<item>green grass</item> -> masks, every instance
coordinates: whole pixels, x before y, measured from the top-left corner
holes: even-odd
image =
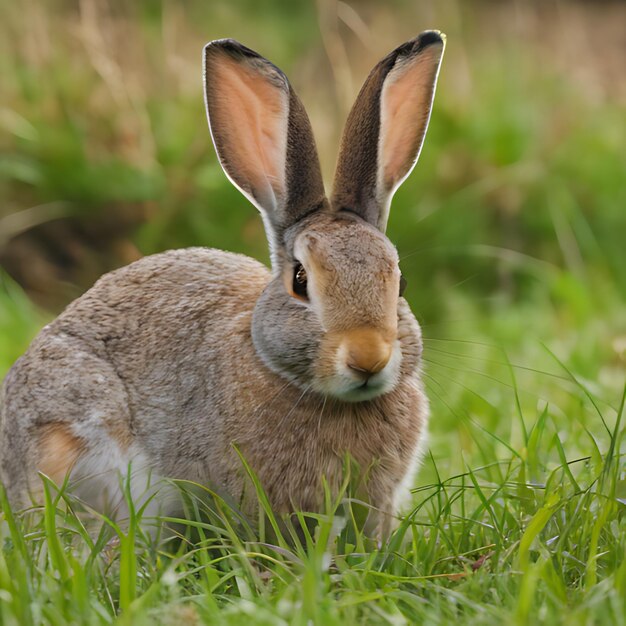
[[[624,473],[624,394],[618,399],[617,411],[606,407],[569,370],[562,370],[562,397],[569,399],[568,407],[545,404],[533,416],[523,415],[523,401],[512,377],[510,420],[517,422],[518,437],[503,436],[502,429],[492,431],[468,414],[458,416],[466,436],[476,448],[472,465],[461,457],[459,473],[446,471],[450,460],[437,461],[432,454],[426,461],[413,506],[387,544],[377,548],[357,531],[339,501],[329,503],[326,513],[318,516],[314,535],[300,538],[279,529],[270,510],[258,531],[218,497],[193,501],[187,525],[194,539],[156,547],[141,529],[141,511],[133,512],[127,529],[106,521],[100,533],[88,532],[79,517],[48,490],[45,508],[15,518],[3,500],[2,551],[0,555],[0,614],[3,624],[75,623],[176,624],[185,621],[213,624],[388,624],[439,623],[482,624],[623,624],[626,619],[626,477]],[[575,427],[562,431],[564,410],[570,411]],[[586,451],[567,456],[577,446]],[[476,399],[488,406],[487,398]]]
[[[575,73],[576,59],[564,73],[541,28],[535,39],[495,24],[493,6],[476,3],[438,3],[429,8],[398,1],[354,5],[371,30],[370,52],[342,25],[355,89],[376,56],[424,27],[436,26],[448,33],[448,45],[429,133],[419,165],[394,199],[388,234],[398,247],[409,300],[423,327],[425,379],[432,406],[429,449],[415,486],[412,505],[389,543],[379,548],[360,535],[338,501],[319,517],[315,536],[299,542],[273,531],[271,511],[257,530],[224,502],[208,497],[184,525],[194,538],[156,548],[142,530],[140,510],[128,529],[103,521],[102,532],[86,531],[84,519],[50,491],[45,509],[19,514],[0,502],[0,624],[7,624],[393,624],[626,624],[626,453],[624,403],[626,380],[626,165],[623,130],[625,107],[600,77],[610,58],[596,60],[593,90]],[[207,39],[230,34],[260,50],[288,72],[311,113],[324,163],[331,163],[344,112],[322,45],[335,31],[320,16],[332,3],[271,2],[261,11],[253,1],[223,3],[151,3],[113,4],[94,22],[85,1],[82,15],[69,3],[31,3],[28,24],[17,4],[0,3],[0,70],[4,79],[0,117],[0,256],[10,237],[31,233],[33,268],[52,256],[68,273],[42,280],[29,290],[56,310],[105,270],[126,261],[117,249],[133,246],[145,254],[173,247],[208,244],[268,259],[260,218],[224,178],[213,156],[202,107],[198,51]],[[33,305],[22,289],[0,269],[0,378],[52,314]],[[567,3],[561,3],[550,40],[563,41],[573,22]],[[102,58],[120,70],[103,76]],[[68,240],[53,238],[67,226]],[[511,17],[528,10],[519,2]]]

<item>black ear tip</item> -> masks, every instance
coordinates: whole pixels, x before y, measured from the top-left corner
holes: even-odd
[[[204,48],[205,52],[212,50],[235,50],[241,48],[242,44],[235,40],[230,38],[223,38],[219,39],[213,40],[207,43]]]
[[[228,54],[232,57],[262,58],[258,53],[245,46],[236,40],[229,38],[224,38],[211,41],[204,46],[204,55],[205,57],[214,52],[222,52]]]
[[[208,67],[210,61],[221,55],[227,55],[232,59],[238,62],[247,62],[252,64],[255,69],[266,73],[267,76],[274,79],[277,85],[282,88],[289,88],[289,81],[283,72],[278,67],[255,51],[245,46],[234,39],[226,38],[211,41],[204,46],[203,53],[205,68]]]
[[[422,32],[418,35],[417,40],[418,47],[423,48],[436,43],[444,43],[446,38],[444,34],[437,30],[430,30]]]
[[[442,52],[445,45],[446,37],[441,31],[435,30],[428,30],[422,32],[416,37],[406,42],[394,50],[383,62],[389,62],[390,59],[393,65],[398,57],[402,58],[412,58],[431,46],[436,45],[441,46]]]

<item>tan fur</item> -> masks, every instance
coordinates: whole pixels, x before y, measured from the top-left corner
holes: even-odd
[[[396,162],[379,158],[378,149],[402,135],[395,118],[412,127],[413,113],[424,133],[429,111],[405,109],[403,98],[413,107],[428,107],[443,43],[440,34],[430,31],[396,49],[373,70],[355,104],[344,135],[332,202],[325,199],[310,122],[285,76],[273,64],[233,40],[218,40],[205,47],[205,89],[211,130],[220,161],[229,177],[261,210],[271,246],[273,273],[252,258],[198,247],[150,256],[106,275],[43,330],[9,372],[0,391],[0,477],[13,504],[23,504],[38,469],[59,483],[70,473],[70,488],[95,509],[125,515],[119,478],[129,472],[130,494],[154,513],[176,513],[176,491],[160,486],[161,477],[202,483],[219,491],[254,517],[258,501],[234,447],[238,447],[264,487],[271,505],[282,514],[295,508],[319,512],[324,503],[323,480],[337,495],[348,455],[358,465],[359,492],[372,506],[366,529],[383,537],[388,533],[403,490],[410,486],[427,426],[428,406],[420,376],[422,342],[420,328],[406,301],[399,297],[398,252],[383,233],[387,207],[381,201],[381,180],[399,180],[407,163],[417,156],[409,150]],[[300,263],[307,273],[306,296],[295,298],[290,287]],[[388,94],[396,112],[380,126],[381,98]],[[401,86],[406,76],[418,95]]]
[[[133,441],[132,433],[129,428],[129,425],[119,421],[106,423],[106,433],[110,436],[111,440],[117,444],[122,452],[127,452]]]
[[[295,239],[294,253],[304,265],[308,275],[312,301],[327,333],[362,327],[375,327],[387,338],[396,334],[396,310],[400,276],[396,250],[386,237],[373,228],[366,229],[347,216],[319,215],[316,220]]]
[[[78,459],[86,450],[86,442],[74,434],[69,425],[61,423],[52,423],[41,427],[39,435],[38,460],[38,470],[58,484],[62,483]]]
[[[383,338],[382,334],[377,329],[365,328],[358,328],[344,333],[341,342],[342,346],[345,351],[345,357],[348,367],[360,371],[367,373],[376,373],[382,370],[387,364],[391,356],[391,343]]]

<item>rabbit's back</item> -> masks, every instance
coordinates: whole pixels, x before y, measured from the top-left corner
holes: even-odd
[[[0,426],[0,461],[2,480],[18,500],[37,469],[60,481],[73,462],[91,455],[91,466],[85,471],[96,472],[112,462],[120,470],[137,455],[161,475],[201,478],[202,469],[192,467],[198,455],[194,445],[203,450],[203,458],[222,443],[220,419],[212,410],[210,397],[220,383],[216,380],[221,362],[231,351],[253,353],[249,336],[250,320],[255,302],[271,276],[263,265],[247,257],[211,249],[193,248],[150,256],[102,277],[88,292],[70,305],[56,320],[42,330],[25,355],[11,368],[2,391],[2,422]]]

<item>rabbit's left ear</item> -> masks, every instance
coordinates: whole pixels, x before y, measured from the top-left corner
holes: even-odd
[[[372,71],[366,80],[349,115],[342,139],[331,203],[335,210],[351,210],[384,232],[386,227],[391,199],[396,190],[412,170],[418,159],[429,122],[438,74],[445,45],[445,36],[437,31],[426,31],[388,54]]]
[[[284,230],[310,213],[321,208],[326,202],[317,152],[309,120],[303,106],[282,71],[262,56],[232,39],[212,41],[204,48],[204,78],[206,103],[210,129],[220,163],[228,177],[260,211],[263,217],[272,253],[273,264],[277,260]]]

